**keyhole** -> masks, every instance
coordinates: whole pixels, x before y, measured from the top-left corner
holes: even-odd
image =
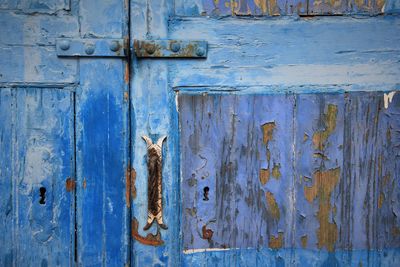
[[[46,188],[44,187],[40,187],[40,198],[39,203],[43,205],[45,204],[45,198]]]
[[[209,193],[209,187],[207,186],[203,188],[203,199],[204,201],[208,201],[209,199],[208,195]]]

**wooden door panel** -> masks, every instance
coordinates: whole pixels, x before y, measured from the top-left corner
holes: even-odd
[[[1,220],[3,225],[1,265],[6,266],[19,265],[29,266],[33,265],[44,266],[67,266],[72,264],[74,253],[73,245],[74,241],[73,233],[74,227],[74,194],[69,186],[74,173],[74,104],[73,92],[63,89],[25,88],[6,89],[2,88],[0,92],[1,96],[0,104],[1,108],[1,146],[1,169],[2,193]]]
[[[181,93],[178,98],[180,128],[182,184],[182,222],[184,265],[191,266],[204,262],[226,266],[232,265],[261,264],[268,260],[270,264],[288,264],[303,260],[312,265],[334,264],[349,265],[355,260],[369,264],[384,263],[381,252],[388,256],[387,263],[396,263],[400,241],[397,231],[398,194],[400,190],[397,180],[398,167],[398,127],[400,103],[399,95],[385,108],[385,92],[339,94],[240,95],[215,93],[205,94]],[[319,251],[315,259],[312,251]]]

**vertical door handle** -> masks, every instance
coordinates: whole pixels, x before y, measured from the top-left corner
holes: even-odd
[[[156,143],[153,143],[151,139],[146,136],[141,136],[145,141],[147,145],[147,156],[148,178],[148,213],[147,222],[143,229],[144,230],[148,230],[151,226],[155,219],[159,226],[163,229],[168,229],[167,225],[165,225],[163,221],[162,190],[162,146],[166,136],[160,137]]]

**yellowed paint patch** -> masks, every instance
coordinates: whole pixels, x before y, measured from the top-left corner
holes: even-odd
[[[325,171],[316,171],[313,176],[314,184],[310,187],[305,186],[304,189],[305,198],[311,203],[318,197],[319,203],[319,209],[317,213],[317,217],[319,221],[320,226],[317,231],[318,245],[319,248],[326,247],[329,252],[333,251],[337,238],[338,232],[336,224],[329,221],[330,215],[333,211],[330,200],[331,199],[331,195],[335,187],[338,183],[340,175],[340,168],[336,168]]]
[[[309,138],[309,136],[305,133],[304,132],[303,141],[304,142],[306,142]]]
[[[274,196],[271,192],[266,192],[266,196],[267,202],[268,207],[267,208],[269,213],[271,217],[277,220],[281,219],[280,218],[280,212],[279,207]]]
[[[270,177],[270,173],[269,169],[261,169],[259,174],[259,178],[262,185],[264,185],[268,182]]]
[[[382,208],[383,203],[385,199],[384,193],[381,192],[378,198],[378,207],[379,209]]]
[[[308,237],[307,235],[303,235],[301,238],[301,244],[302,248],[306,248],[307,246],[308,241]]]
[[[278,249],[282,248],[283,244],[283,234],[281,231],[276,238],[274,235],[271,235],[269,238],[269,248],[274,249]]]
[[[268,143],[273,137],[273,130],[274,130],[276,126],[275,122],[269,122],[262,125],[263,137],[263,143],[266,145],[268,145]]]
[[[281,176],[280,168],[280,164],[275,164],[275,162],[272,170],[272,176],[277,179],[279,179]]]
[[[265,0],[254,0],[255,5],[259,8],[260,8],[263,14],[266,14],[267,12],[267,1]]]
[[[313,136],[313,144],[315,149],[322,150],[324,149],[324,146],[328,138],[335,129],[336,127],[336,121],[338,109],[336,105],[330,104],[329,104],[327,108],[327,112],[324,116],[325,130],[315,132]]]
[[[268,14],[271,16],[279,16],[280,14],[279,8],[277,4],[277,1],[275,0],[268,0]]]
[[[399,236],[400,234],[400,228],[396,226],[395,225],[392,229],[392,235],[397,236]]]

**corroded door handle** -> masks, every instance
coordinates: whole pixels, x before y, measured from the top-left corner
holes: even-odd
[[[164,224],[162,214],[162,148],[163,142],[166,138],[166,136],[160,137],[154,145],[150,138],[146,136],[141,137],[146,141],[148,156],[147,154],[148,177],[148,214],[147,223],[142,230],[148,230],[151,226],[155,219],[157,223],[162,229],[168,229],[168,227]]]

